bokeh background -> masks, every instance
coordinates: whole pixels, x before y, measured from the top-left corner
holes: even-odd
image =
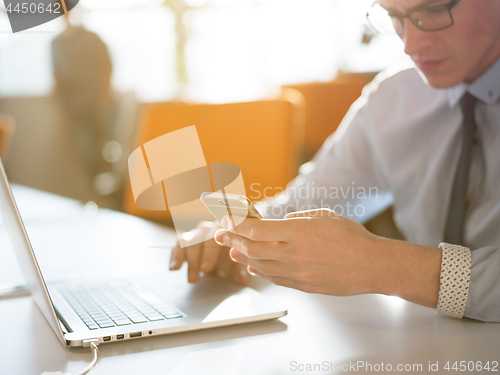
[[[349,105],[376,73],[388,67],[407,61],[401,42],[396,36],[374,35],[364,19],[372,0],[82,0],[69,15],[20,33],[12,34],[4,6],[0,1],[0,110],[5,122],[15,123],[8,147],[4,145],[3,158],[11,181],[106,207],[127,211],[128,188],[127,157],[139,142],[152,107],[164,104],[204,105],[212,108],[237,103],[267,101],[282,96],[284,86],[298,90],[302,96],[291,101],[305,103],[305,134],[288,152],[301,163],[309,160],[325,137],[334,131]],[[244,123],[235,137],[254,141],[253,150],[259,150],[259,138],[265,138],[267,130]],[[198,118],[205,119],[213,116],[214,141],[222,131],[217,124],[236,120],[205,114]],[[335,92],[330,90],[330,83],[343,83]],[[173,129],[161,128],[152,133],[160,134]],[[354,94],[344,95],[355,82]],[[188,117],[185,126],[197,125]],[[268,119],[277,114],[263,113]],[[348,103],[341,103],[343,96]]]

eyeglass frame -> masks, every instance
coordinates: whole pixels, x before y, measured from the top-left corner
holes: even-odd
[[[391,15],[388,11],[388,17],[393,18],[398,18],[402,26],[402,30],[401,34],[396,31],[395,32],[396,35],[404,35],[405,32],[404,19],[407,18],[419,29],[425,32],[431,32],[443,30],[452,27],[454,24],[454,20],[451,11],[461,0],[451,0],[449,3],[445,4],[427,7],[418,8],[413,10],[405,15]],[[420,26],[411,18],[412,14],[419,12],[432,10],[437,8],[444,8],[447,10],[450,17],[451,23],[447,26],[435,29],[428,30],[424,29]],[[378,32],[377,28],[372,25],[369,18],[370,12],[368,11],[366,15],[367,20],[370,25],[377,32]],[[371,7],[372,8],[377,4],[376,0]]]

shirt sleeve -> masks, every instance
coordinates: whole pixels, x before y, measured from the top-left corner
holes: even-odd
[[[500,322],[500,272],[500,249],[496,247],[486,247],[473,251],[464,247],[442,243],[440,247],[442,251],[442,258],[439,295],[437,309],[439,313],[457,318],[466,317],[487,322]]]
[[[470,284],[467,302],[465,309],[464,316],[470,318],[488,322],[500,322],[500,248],[491,246],[479,249],[472,252]]]
[[[369,115],[367,107],[368,98],[372,90],[368,87],[364,91],[362,96],[353,104],[336,132],[329,137],[315,156],[311,161],[301,166],[299,174],[287,187],[282,193],[272,198],[257,203],[257,207],[266,219],[280,219],[290,212],[327,208],[359,222],[365,221],[384,209],[392,203],[392,198],[378,163],[376,146],[368,128],[366,119]]]

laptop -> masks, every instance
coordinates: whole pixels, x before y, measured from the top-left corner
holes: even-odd
[[[12,193],[3,165],[0,158],[0,210],[31,294],[34,301],[64,346],[69,347],[87,346],[89,340],[99,340],[100,344],[154,336],[185,332],[274,319],[285,316],[287,311],[251,288],[236,286],[215,276],[208,275],[202,279],[200,285],[192,286],[184,279],[181,285],[178,278],[182,273],[165,273],[165,280],[157,280],[148,284],[132,278],[112,280],[76,282],[74,281],[46,282],[36,258],[36,250],[32,246]],[[177,284],[167,277],[177,277]]]

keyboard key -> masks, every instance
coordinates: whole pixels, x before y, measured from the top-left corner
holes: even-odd
[[[176,310],[173,307],[168,305],[163,304],[161,305],[156,305],[152,306],[157,310],[160,311],[164,310],[165,311],[172,310]]]
[[[147,318],[143,316],[136,315],[134,316],[129,316],[129,319],[134,323],[139,323],[148,322],[148,320]]]
[[[137,309],[131,306],[127,307],[121,309],[122,312],[127,314],[128,313],[133,313],[138,311]]]
[[[172,306],[170,306],[166,304],[156,304],[158,305],[153,305],[154,308],[158,310],[169,310],[173,309]]]
[[[171,319],[178,318],[182,317],[182,315],[178,313],[174,313],[176,314],[164,314],[164,315],[167,319]]]
[[[113,322],[109,319],[96,319],[97,324],[101,325],[102,324],[111,323]]]
[[[98,321],[98,325],[102,328],[114,327],[116,325],[113,322],[109,321],[110,322],[105,322],[99,323]]]
[[[105,311],[113,309],[115,306],[113,304],[101,303],[99,304],[101,308]]]
[[[149,309],[141,309],[140,312],[145,315],[152,314],[157,314],[159,313],[155,310],[151,308],[147,308]]]
[[[127,317],[124,315],[126,314],[121,313],[112,313],[107,315],[113,320],[123,318]]]
[[[175,314],[177,314],[177,311],[173,310],[158,310],[160,314],[165,316]]]
[[[157,313],[158,314],[146,314],[146,317],[151,321],[155,321],[164,320],[165,318],[161,315]]]
[[[94,320],[99,321],[107,321],[111,320],[108,316],[104,315],[99,317],[94,317],[93,316]]]
[[[140,312],[136,310],[137,311],[134,311],[130,313],[125,314],[126,316],[130,318],[130,317],[134,317],[135,315],[135,317],[140,316],[138,317],[145,315]]]
[[[121,326],[128,325],[132,323],[129,319],[117,319],[119,320],[115,320],[116,325]]]

